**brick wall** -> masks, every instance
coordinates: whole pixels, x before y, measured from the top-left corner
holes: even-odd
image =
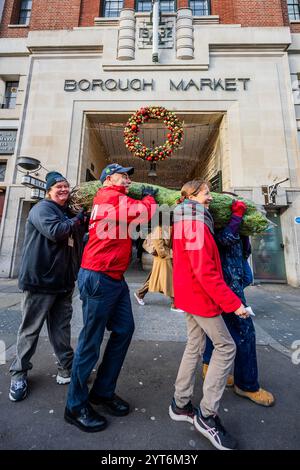
[[[31,19],[29,27],[19,27],[9,28],[8,25],[17,22],[20,0],[6,0],[3,13],[3,19],[0,29],[0,37],[23,37],[27,36],[29,30],[66,29],[70,29],[77,26],[93,26],[94,22],[94,18],[101,14],[103,0],[33,0],[33,5]],[[243,26],[259,26],[263,27],[272,26],[283,26],[289,24],[286,0],[211,0],[212,15],[220,15],[220,23],[229,24],[240,24]],[[135,4],[135,0],[124,0],[124,6],[127,8],[134,8]],[[188,6],[188,0],[178,0],[178,7],[180,8]],[[292,32],[300,32],[300,25],[292,23],[291,28]]]
[[[257,0],[253,1],[249,0],[235,0],[235,16],[236,22],[241,24],[244,26],[260,26],[264,27],[271,26],[284,26],[284,21],[282,8],[282,4],[281,0]]]
[[[81,0],[33,0],[33,4],[31,22],[30,28],[34,30],[53,29],[70,29],[79,24]]]
[[[300,33],[300,24],[291,24],[291,32],[294,33]]]
[[[284,26],[288,22],[286,3],[284,0],[211,0],[212,10],[212,14],[219,15],[220,17],[220,23],[239,24],[243,26],[259,26],[263,27],[272,26]],[[284,17],[284,8],[286,9]]]
[[[28,34],[28,28],[21,27],[19,28],[9,29],[8,26],[10,23],[17,21],[18,11],[19,13],[18,5],[20,3],[15,0],[6,0],[3,11],[2,20],[0,27],[0,37],[15,37],[17,38],[22,37],[26,37]]]
[[[283,18],[285,26],[289,26],[289,18],[288,13],[287,0],[281,0],[281,4],[282,8]]]
[[[189,7],[189,1],[187,0],[177,0],[177,8],[185,8]]]
[[[234,12],[234,8],[233,4],[236,0],[211,0],[211,13],[214,15],[219,15],[220,19],[220,23],[225,24],[233,24],[235,23]]]
[[[71,29],[79,24],[81,0],[33,0],[30,24],[29,27],[19,27],[9,28],[8,25],[16,23],[18,15],[20,0],[7,0],[4,7],[3,18],[0,29],[0,37],[23,37],[27,36],[29,30]]]
[[[93,26],[95,17],[99,17],[100,15],[101,10],[102,6],[102,0],[82,0],[81,3],[81,8],[79,25],[82,26]]]
[[[135,7],[135,0],[124,0],[124,8],[129,8],[134,9]]]

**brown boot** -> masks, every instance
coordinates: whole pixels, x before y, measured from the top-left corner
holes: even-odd
[[[227,378],[226,387],[233,387],[234,383],[234,378],[232,374],[229,374]],[[204,381],[208,368],[208,364],[203,363],[202,376]]]
[[[208,368],[208,364],[203,363],[202,373],[202,377],[204,381]]]
[[[238,395],[249,399],[255,403],[260,405],[262,406],[269,407],[274,405],[275,401],[273,394],[261,388],[258,391],[254,392],[250,392],[244,391],[239,388],[235,385],[234,388],[234,392]]]

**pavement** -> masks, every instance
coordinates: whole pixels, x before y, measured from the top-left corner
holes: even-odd
[[[132,412],[125,418],[108,417],[109,427],[102,433],[86,434],[64,422],[63,415],[68,386],[60,386],[55,383],[56,361],[44,327],[41,333],[37,351],[33,358],[33,368],[29,376],[30,395],[23,402],[13,403],[8,400],[8,391],[10,382],[9,365],[14,354],[17,331],[21,317],[21,294],[18,290],[16,280],[0,279],[0,349],[0,363],[6,359],[6,363],[0,366],[0,421],[0,450],[53,450],[109,450],[113,451],[132,450],[165,450],[196,451],[212,449],[211,444],[194,430],[192,424],[173,422],[168,415],[168,408],[174,389],[174,382],[186,340],[184,314],[170,311],[170,300],[159,294],[147,294],[145,307],[139,307],[132,294],[148,275],[137,266],[133,266],[126,276],[130,289],[136,326],[136,331],[119,378],[117,393],[132,404]],[[275,394],[277,403],[271,408],[264,408],[234,394],[233,389],[226,389],[220,406],[220,416],[227,429],[238,438],[240,450],[278,449],[285,450],[299,449],[300,421],[299,393],[300,385],[300,347],[300,290],[285,285],[263,284],[249,287],[246,292],[248,301],[256,315],[254,320],[257,334],[257,350],[261,385]],[[82,324],[81,303],[76,290],[73,303],[72,340],[74,347]],[[194,393],[194,401],[197,405],[201,397],[201,363]],[[90,380],[92,384],[94,369]],[[4,344],[6,352],[4,356],[3,350]]]

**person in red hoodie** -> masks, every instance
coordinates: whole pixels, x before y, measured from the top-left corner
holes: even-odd
[[[207,183],[202,180],[194,180],[185,184],[181,189],[182,201],[176,208],[174,214],[173,269],[173,277],[175,300],[176,306],[186,312],[187,328],[187,342],[178,373],[175,385],[175,394],[169,409],[169,414],[172,419],[178,421],[187,421],[193,423],[197,431],[209,439],[216,448],[222,450],[229,450],[237,448],[237,442],[224,428],[217,414],[221,398],[225,388],[227,377],[231,369],[235,357],[236,347],[232,338],[221,315],[222,312],[233,312],[243,318],[247,318],[248,314],[240,299],[234,294],[224,281],[218,249],[214,240],[214,226],[212,217],[208,210],[212,197]],[[203,385],[203,397],[198,408],[193,406],[191,401],[199,356],[203,354],[207,333],[214,345],[214,349],[208,370]]]
[[[118,416],[126,416],[130,410],[129,404],[115,394],[117,380],[127,352],[134,330],[134,323],[128,286],[123,276],[130,262],[132,243],[130,234],[138,225],[148,223],[157,207],[154,197],[156,190],[151,187],[143,188],[141,201],[135,200],[127,196],[131,182],[129,177],[134,171],[133,167],[125,168],[115,163],[107,166],[102,172],[100,179],[103,185],[98,191],[94,199],[89,228],[89,239],[84,251],[78,279],[78,285],[83,306],[83,321],[84,325],[79,337],[78,344],[73,363],[72,372],[64,418],[68,422],[87,432],[96,432],[105,429],[108,421],[94,410],[90,403],[103,406],[109,413]],[[92,389],[88,392],[87,381],[98,360],[105,329],[111,331]]]

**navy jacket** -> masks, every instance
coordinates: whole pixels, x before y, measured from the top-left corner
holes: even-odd
[[[25,237],[23,249],[21,265],[19,275],[19,288],[33,292],[46,293],[59,293],[66,292],[73,289],[77,276],[81,260],[85,227],[79,224],[68,211],[67,207],[63,207],[48,199],[43,199],[34,206],[30,211],[26,224]],[[68,243],[70,235],[73,239],[73,247]]]
[[[226,283],[241,300],[246,306],[246,301],[244,293],[244,289],[253,282],[252,272],[247,259],[251,253],[251,246],[248,237],[243,237],[238,234],[233,234],[228,226],[214,234],[217,243],[220,255],[224,279]]]

